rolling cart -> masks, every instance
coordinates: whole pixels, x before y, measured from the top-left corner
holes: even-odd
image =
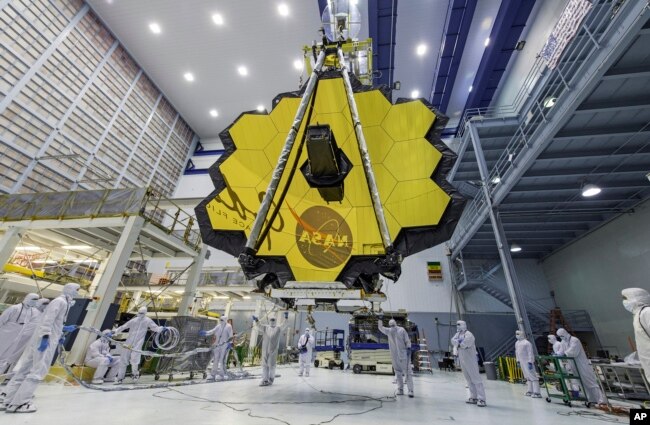
[[[546,401],[550,403],[553,398],[561,399],[565,405],[572,407],[574,402],[582,402],[585,406],[590,407],[592,403],[589,402],[585,396],[576,396],[572,393],[571,384],[579,384],[579,394],[586,395],[586,393],[574,359],[570,357],[542,356],[538,356],[537,361],[544,383],[547,393]],[[573,365],[573,372],[567,371],[566,364],[568,363]]]
[[[343,370],[344,368],[344,363],[341,358],[341,354],[344,350],[344,330],[336,329],[316,332],[315,343],[316,358],[314,362],[314,367],[325,367],[331,369],[337,367]]]

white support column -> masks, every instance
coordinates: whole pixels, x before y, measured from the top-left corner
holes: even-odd
[[[88,309],[82,325],[86,327],[100,328],[108,311],[109,306],[113,301],[117,293],[117,288],[122,276],[123,272],[130,257],[145,221],[141,216],[133,216],[128,219],[115,248],[108,260],[103,274],[99,281],[94,295],[98,299],[88,307],[95,305],[93,309]],[[69,362],[79,364],[82,360],[89,342],[95,339],[93,334],[92,338],[90,333],[83,331],[79,333],[71,351],[69,358]]]
[[[16,247],[19,243],[22,238],[23,233],[25,229],[18,227],[9,227],[5,232],[0,241],[0,272],[4,267],[4,266],[11,257]]]
[[[89,288],[88,289],[88,296],[92,298],[94,296],[100,281],[104,273],[112,255],[113,254],[109,254],[105,260],[101,261]]]
[[[226,305],[225,309],[224,314],[226,317],[230,317],[230,315],[233,303],[232,299],[229,299]]]
[[[207,245],[203,244],[197,256],[195,257],[193,265],[189,269],[187,279],[183,296],[179,305],[178,312],[178,316],[184,316],[190,314],[189,310],[195,298],[197,288],[201,275],[201,273],[208,248]]]

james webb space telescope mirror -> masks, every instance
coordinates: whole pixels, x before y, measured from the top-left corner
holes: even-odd
[[[390,88],[372,85],[372,61],[371,40],[354,41],[360,27],[358,9],[346,0],[331,1],[323,14],[324,42],[304,48],[305,66],[311,77],[298,91],[280,94],[274,99],[272,112],[244,112],[220,134],[226,152],[209,170],[216,189],[195,208],[204,243],[237,257],[248,280],[257,278],[260,291],[289,305],[313,307],[332,304],[341,299],[382,300],[380,275],[395,281],[399,278],[403,258],[448,240],[461,214],[465,201],[445,179],[457,158],[439,138],[448,119],[423,99],[399,99],[392,104]]]

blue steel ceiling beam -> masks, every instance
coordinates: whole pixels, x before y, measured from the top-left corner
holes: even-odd
[[[374,84],[384,84],[392,87],[394,75],[394,56],[396,41],[397,0],[370,0],[368,3],[368,13],[369,35],[372,39],[373,57],[373,65],[374,71],[378,71],[373,79]]]
[[[447,109],[465,47],[476,6],[478,0],[451,0],[450,9],[445,27],[445,33],[432,83],[432,87],[429,99],[432,104],[444,113]]]
[[[472,86],[472,90],[465,105],[465,109],[485,107],[489,106],[502,78],[512,54],[534,6],[536,0],[502,0],[501,4],[490,35],[490,43],[486,48],[480,63]]]

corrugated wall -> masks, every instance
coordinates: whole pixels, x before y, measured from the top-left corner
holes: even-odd
[[[150,185],[165,195],[171,195],[177,184],[194,140],[194,133],[136,63],[82,0],[13,0],[0,2],[0,151],[0,193],[14,193],[143,186]]]

